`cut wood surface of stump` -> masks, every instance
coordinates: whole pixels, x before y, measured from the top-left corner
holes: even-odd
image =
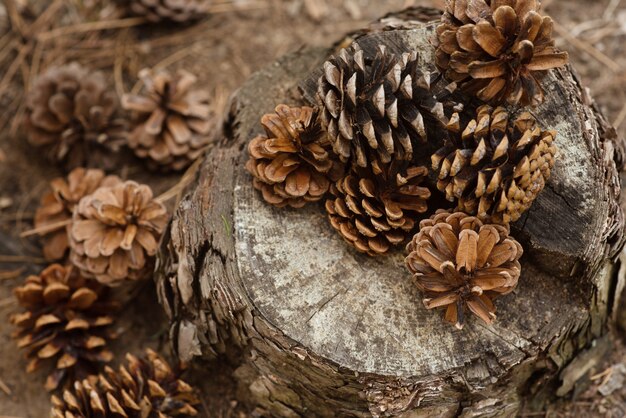
[[[181,202],[162,246],[157,277],[160,300],[171,320],[171,335],[176,353],[185,361],[240,352],[237,374],[241,398],[256,404],[273,416],[514,416],[527,400],[536,405],[556,390],[563,395],[573,388],[572,374],[566,365],[594,341],[600,347],[618,278],[613,259],[623,242],[623,220],[619,204],[618,151],[612,132],[570,68],[552,72],[543,80],[547,101],[532,112],[544,127],[557,130],[558,159],[550,181],[531,209],[512,228],[512,233],[526,248],[518,290],[497,300],[498,319],[492,327],[472,319],[461,332],[447,325],[438,314],[426,310],[404,267],[402,250],[387,257],[371,258],[349,248],[330,225],[320,203],[298,210],[272,208],[262,200],[245,168],[247,142],[262,131],[258,120],[280,103],[312,105],[321,64],[333,51],[307,47],[287,56],[252,77],[234,96],[224,142],[209,152],[187,197]],[[418,50],[423,68],[432,68],[432,38],[434,23],[413,24],[363,34],[356,41],[368,55],[381,43],[396,52]]]

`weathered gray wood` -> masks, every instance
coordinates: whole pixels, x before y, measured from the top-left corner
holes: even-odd
[[[319,204],[300,210],[276,210],[263,203],[244,170],[246,142],[260,131],[259,118],[279,103],[300,103],[296,86],[301,85],[305,100],[312,97],[316,69],[328,55],[322,49],[305,49],[284,58],[256,75],[234,96],[226,141],[209,153],[192,190],[181,203],[160,253],[157,280],[161,301],[172,321],[171,334],[177,354],[184,360],[241,352],[241,365],[237,372],[242,398],[256,402],[275,416],[513,416],[526,396],[548,386],[531,384],[548,381],[593,339],[603,335],[616,277],[610,258],[621,247],[623,230],[613,144],[603,120],[568,69],[557,72],[547,78],[549,102],[534,112],[546,127],[557,127],[560,156],[548,187],[526,217],[515,224],[515,232],[527,249],[518,291],[497,301],[499,321],[491,328],[472,320],[461,333],[443,323],[439,315],[425,310],[402,265],[402,252],[373,260],[348,248],[327,223]],[[419,49],[425,66],[432,60],[430,41],[432,24],[420,28],[364,35],[357,40],[370,53],[378,41],[395,50]]]

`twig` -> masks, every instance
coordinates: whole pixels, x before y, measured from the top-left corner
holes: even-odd
[[[591,381],[597,380],[611,374],[613,370],[613,368],[611,367],[609,367],[602,372],[592,376],[590,378]]]
[[[175,197],[183,191],[191,182],[194,179],[198,169],[204,160],[202,157],[198,159],[189,167],[180,180],[180,181],[171,188],[154,199],[162,203],[163,203]]]
[[[116,42],[114,66],[114,78],[115,88],[120,100],[125,93],[123,79],[123,66],[124,60],[126,56],[126,42],[128,33],[128,29],[123,29],[120,33]]]
[[[25,231],[20,234],[20,238],[23,238],[35,235],[44,235],[54,231],[71,224],[73,219],[68,219],[66,220],[57,222],[45,225],[40,227]]]
[[[568,32],[569,31],[554,21],[554,28],[556,32],[575,47],[587,53],[595,59],[608,67],[613,72],[619,72],[621,69],[620,65],[590,44],[575,37]]]
[[[197,50],[201,44],[201,42],[197,42],[185,48],[177,50],[177,51],[160,61],[152,67],[152,71],[157,72],[166,68],[176,62],[179,61],[188,55],[191,54]],[[135,84],[131,90],[131,94],[135,95],[138,94],[142,86],[142,81],[138,80]]]
[[[0,62],[4,61],[4,60],[10,53],[14,51],[19,44],[18,40],[17,39],[13,39],[8,42],[6,46],[0,46]]]
[[[17,118],[20,113],[19,109],[25,105],[22,100],[23,92],[22,90],[16,90],[15,93],[15,98],[7,108],[12,109],[18,108],[18,111],[13,114],[7,113],[2,116],[0,124],[0,131],[3,131],[6,124],[10,119],[12,117]],[[9,132],[11,136],[14,136],[15,130],[14,132],[12,128]]]
[[[63,0],[55,0],[49,5],[43,13],[29,26],[28,31],[31,35],[39,32],[43,27],[50,26],[51,23],[54,23],[53,19],[56,14],[61,7],[66,2]]]
[[[11,23],[12,29],[17,32],[24,38],[25,32],[25,25],[23,20],[18,10],[16,5],[15,0],[5,0],[5,6],[7,10],[7,13],[10,19]]]
[[[7,297],[7,298],[0,300],[0,309],[1,309],[13,306],[16,304],[16,300],[12,297]]]
[[[147,22],[147,19],[140,17],[135,17],[131,18],[119,19],[106,21],[88,22],[57,28],[37,35],[37,39],[40,41],[45,41],[62,36],[72,34],[113,29],[129,28],[130,27],[138,26]]]
[[[618,129],[626,119],[626,105],[625,103],[621,110],[614,122],[613,125],[616,129]]]
[[[603,15],[603,19],[606,20],[611,20],[615,11],[619,5],[621,1],[622,0],[611,0],[604,12]]]
[[[243,5],[236,5],[231,2],[230,3],[216,4],[212,5],[207,8],[207,12],[211,14],[224,13],[235,11],[256,10],[262,9],[271,7],[266,1],[258,1],[256,2],[250,2]]]
[[[8,396],[12,396],[13,393],[6,383],[1,379],[0,380],[0,390],[1,390]]]
[[[21,276],[23,274],[26,269],[25,267],[20,267],[20,268],[10,271],[0,271],[0,280],[9,280],[14,279]]]
[[[42,264],[46,264],[48,261],[43,258],[34,257],[30,256],[12,255],[0,255],[0,263],[27,263]]]
[[[38,42],[35,47],[31,61],[31,78],[28,82],[28,86],[25,86],[25,91],[28,91],[33,82],[35,77],[39,74],[39,69],[42,57],[43,49],[43,43]]]
[[[23,214],[26,213],[26,209],[30,202],[42,195],[42,190],[49,186],[46,182],[41,182],[37,186],[30,189],[22,195],[22,200],[19,205],[16,212],[18,216],[14,230],[21,232],[28,228],[23,228],[24,221]],[[23,238],[21,238],[21,243],[25,248],[30,247],[32,248],[32,244]]]
[[[32,48],[32,43],[27,44],[22,46],[19,50],[18,55],[13,62],[9,68],[0,82],[0,96],[4,95],[4,91],[13,78],[15,74],[20,67],[22,63],[30,52]]]
[[[20,65],[22,82],[23,82],[23,88],[26,92],[28,90],[31,72],[31,67],[28,65],[27,60],[23,60]]]
[[[17,220],[17,216],[19,216],[15,213],[12,213],[4,215],[0,215],[0,222],[13,222]],[[25,213],[22,219],[32,219],[34,218],[34,214],[32,213]]]
[[[602,28],[607,26],[607,21],[603,19],[594,19],[592,20],[584,21],[576,25],[570,29],[570,34],[577,37],[584,32],[594,29]],[[614,31],[613,27],[611,30]]]
[[[9,133],[13,138],[15,136],[20,124],[22,120],[22,115],[24,114],[26,107],[25,101],[21,100],[24,93],[21,90],[16,96],[11,108],[17,107],[17,111],[15,112],[14,117],[12,121]],[[20,219],[15,219],[18,221]]]

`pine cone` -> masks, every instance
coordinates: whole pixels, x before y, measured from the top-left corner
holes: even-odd
[[[56,396],[51,397],[52,408],[51,418],[108,417],[145,418],[164,418],[197,416],[198,412],[194,407],[199,401],[190,385],[179,378],[179,373],[174,371],[165,360],[148,348],[145,358],[139,359],[130,354],[126,355],[128,366],[120,366],[119,373],[107,366],[102,374],[74,383],[73,390],[65,390],[62,399]]]
[[[85,277],[94,278],[103,284],[113,286],[118,285],[124,280],[140,280],[150,273],[160,237],[168,221],[168,217],[165,207],[153,198],[151,189],[145,185],[140,185],[133,181],[128,181],[109,187],[102,187],[80,201],[73,214],[73,222],[70,234],[70,259],[81,271]]]
[[[437,184],[438,189],[445,192],[449,201],[458,201],[458,209],[469,214],[474,214],[482,219],[489,217],[496,222],[503,223],[514,222],[526,211],[544,187],[555,161],[556,146],[553,142],[556,136],[556,131],[542,131],[535,119],[530,113],[526,112],[509,122],[510,116],[504,108],[500,107],[494,109],[485,104],[477,110],[477,117],[462,127],[459,114],[454,114],[448,125],[449,137],[442,148],[432,156],[432,167],[438,174],[439,180]]]
[[[324,64],[324,75],[320,78],[317,95],[320,108],[322,125],[329,135],[335,151],[345,163],[353,157],[359,167],[365,167],[374,154],[382,163],[389,163],[393,158],[410,161],[413,155],[415,144],[427,142],[427,127],[431,127],[444,120],[443,107],[434,97],[430,89],[431,74],[424,74],[419,70],[417,53],[407,53],[399,57],[387,51],[382,45],[373,59],[365,56],[362,50],[355,43],[351,50],[342,50],[336,58],[332,58]]]
[[[543,90],[539,81],[547,70],[565,66],[568,61],[568,54],[557,50],[552,36],[553,22],[550,17],[543,17],[537,13],[540,0],[447,0],[445,13],[437,29],[438,47],[436,51],[436,64],[451,81],[457,82],[464,91],[475,95],[482,100],[494,104],[502,104],[507,101],[510,105],[535,106],[543,103]]]
[[[74,208],[83,197],[92,193],[98,188],[111,186],[122,181],[116,176],[106,176],[102,170],[94,169],[76,168],[68,175],[67,180],[63,178],[53,179],[50,183],[51,191],[42,197],[40,205],[35,214],[34,223],[35,229],[46,230],[40,234],[43,238],[43,251],[45,259],[52,261],[63,259],[69,247],[68,240],[70,226],[63,223],[71,221]]]
[[[36,81],[26,100],[27,111],[24,121],[30,143],[38,147],[43,147],[52,160],[65,162],[70,168],[85,165],[87,159],[94,160],[93,154],[105,159],[111,152],[119,150],[126,142],[127,130],[126,121],[120,116],[117,97],[114,91],[110,91],[101,72],[90,72],[76,63],[50,69]],[[97,161],[101,166],[104,161]]]
[[[477,218],[459,212],[451,214],[444,211],[439,211],[434,216],[421,222],[419,231],[407,247],[408,255],[405,261],[419,290],[423,293],[426,308],[446,308],[444,319],[460,329],[464,326],[466,308],[489,325],[494,321],[496,309],[492,300],[500,295],[510,293],[517,285],[521,270],[519,260],[523,252],[521,245],[513,238],[509,236],[509,226],[485,224]]]
[[[427,200],[431,195],[429,188],[419,186],[428,177],[428,168],[420,166],[410,166],[408,162],[394,160],[388,165],[375,160],[370,163],[368,168],[355,168],[344,178],[331,187],[331,192],[336,198],[326,201],[326,208],[331,224],[341,235],[344,239],[358,250],[372,256],[384,254],[392,247],[403,243],[413,235],[416,225],[414,220],[427,210]]]
[[[43,270],[39,276],[28,276],[24,285],[15,289],[14,293],[19,305],[26,310],[11,317],[11,322],[19,328],[14,335],[18,340],[18,347],[26,349],[26,355],[30,360],[27,367],[28,373],[36,370],[44,364],[55,365],[55,370],[49,375],[45,385],[47,390],[55,390],[65,379],[83,378],[96,372],[99,364],[112,360],[112,353],[106,349],[106,341],[114,337],[111,326],[114,320],[112,315],[120,308],[108,298],[108,290],[93,280],[87,280],[71,267],[64,267],[58,264],[53,264]]]
[[[133,111],[136,126],[129,137],[129,145],[140,158],[150,158],[159,168],[178,170],[185,168],[200,156],[215,136],[211,134],[217,130],[217,118],[209,104],[209,93],[205,90],[191,89],[197,79],[192,73],[181,70],[175,76],[165,73],[159,73],[153,77],[148,70],[141,70],[140,77],[144,83],[146,90],[145,96],[125,95],[122,100],[124,108]]]
[[[208,8],[213,0],[126,0],[128,7],[132,14],[139,16],[143,16],[151,22],[157,23],[163,21],[167,21],[179,23],[185,23],[202,18],[208,14]]]
[[[290,206],[296,208],[302,207],[308,202],[319,201],[328,191],[331,180],[336,181],[342,174],[342,164],[336,161],[329,142],[317,119],[317,112],[309,107],[290,107],[282,104],[277,106],[274,113],[263,115],[261,122],[267,134],[253,138],[248,147],[250,157],[246,165],[247,170],[252,174],[254,187],[262,192],[264,200],[277,207]]]

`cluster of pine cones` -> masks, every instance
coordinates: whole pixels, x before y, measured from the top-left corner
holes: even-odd
[[[120,307],[111,288],[150,278],[159,241],[169,220],[168,210],[148,186],[105,173],[102,169],[77,167],[65,177],[53,179],[35,214],[34,231],[41,235],[44,256],[51,264],[38,275],[30,276],[13,292],[22,310],[10,318],[16,329],[15,335],[28,360],[27,372],[47,368],[49,373],[45,386],[48,391],[66,390],[61,397],[53,397],[53,416],[66,417],[109,416],[196,416],[194,391],[164,361],[151,351],[145,359],[129,358],[130,366],[117,373],[108,368],[98,376],[104,365],[113,359],[113,354],[107,348],[108,342],[116,337],[114,330],[115,320]],[[163,129],[173,128],[180,137],[182,121],[177,112],[164,110],[150,97],[127,98],[137,112],[153,120],[174,118],[174,122],[163,122]],[[143,124],[137,126],[138,148],[147,138],[164,143],[158,133],[145,133],[151,128],[161,124]],[[192,77],[181,75],[178,89],[165,89],[174,97],[196,96],[187,93]],[[202,122],[196,122],[197,117],[203,110],[196,107],[195,113],[185,112],[194,129],[200,129]],[[55,110],[62,100],[59,95],[69,90],[61,88],[47,101]],[[60,150],[68,136],[56,136],[51,146]],[[85,131],[81,131],[76,141],[86,145]],[[162,77],[157,79],[158,89],[167,84],[167,80]],[[169,105],[175,107],[177,102],[168,100]],[[184,103],[198,103],[195,98]],[[99,115],[92,109],[88,114]]]
[[[261,119],[266,133],[251,140],[248,147],[249,159],[246,166],[266,202],[276,206],[298,208],[323,199],[330,223],[345,241],[361,252],[373,256],[389,253],[391,249],[408,243],[406,263],[429,308],[445,308],[445,319],[462,329],[467,309],[489,324],[495,319],[494,297],[511,292],[519,282],[522,247],[509,234],[509,223],[518,220],[544,188],[554,164],[556,131],[544,128],[526,108],[542,104],[544,97],[541,80],[548,70],[566,65],[568,54],[556,50],[552,36],[552,19],[539,15],[537,0],[447,0],[445,12],[435,34],[437,71],[421,71],[417,51],[398,54],[381,45],[375,54],[368,54],[356,43],[325,62],[318,86],[316,108],[279,106]]]
[[[37,79],[26,98],[26,112],[23,120],[24,132],[29,142],[68,173],[50,182],[50,190],[44,194],[35,213],[33,233],[40,235],[45,259],[51,263],[39,274],[30,276],[13,291],[21,311],[11,316],[18,345],[28,358],[27,372],[47,368],[46,390],[59,394],[52,397],[52,417],[155,417],[196,416],[198,400],[194,391],[163,358],[149,350],[140,358],[128,354],[128,364],[115,371],[105,365],[114,358],[107,344],[116,337],[115,320],[121,309],[114,287],[134,284],[151,277],[159,241],[169,220],[168,212],[161,199],[155,197],[150,187],[106,172],[119,167],[121,152],[127,148],[158,171],[183,170],[198,158],[219,134],[218,118],[208,92],[196,87],[196,76],[183,70],[176,73],[141,71],[139,76],[143,84],[143,91],[118,98],[102,72],[93,72],[76,63],[51,68]],[[144,15],[151,21],[165,19],[181,21],[199,17],[208,1],[139,1],[127,5],[135,13]]]
[[[70,168],[96,164],[101,167],[114,168],[116,154],[125,147],[132,149],[137,157],[148,160],[151,167],[167,171],[184,169],[192,163],[217,136],[218,118],[211,105],[208,91],[192,89],[196,80],[195,76],[182,70],[173,75],[165,72],[153,74],[144,69],[140,74],[145,92],[140,95],[125,94],[120,103],[101,72],[91,72],[77,63],[51,68],[37,80],[26,100],[27,108],[24,123],[30,144],[40,148],[52,161],[61,163]]]
[[[113,353],[107,349],[107,344],[116,337],[115,320],[121,307],[110,286],[149,275],[160,232],[168,218],[163,205],[151,198],[151,189],[131,181],[123,182],[114,176],[104,176],[103,171],[79,169],[72,171],[67,182],[60,179],[53,181],[54,192],[43,198],[49,202],[38,210],[38,216],[45,212],[59,219],[69,219],[73,222],[54,230],[52,240],[76,247],[70,251],[69,263],[62,250],[54,249],[66,264],[52,263],[39,274],[27,277],[24,283],[13,291],[22,310],[9,318],[16,328],[14,336],[28,359],[27,373],[46,368],[49,372],[44,388],[61,395],[53,395],[51,416],[60,418],[102,416],[153,417],[197,416],[195,407],[199,402],[192,387],[180,379],[181,370],[173,370],[165,360],[150,350],[140,359],[127,354],[128,366],[121,366],[118,373],[105,365],[113,359]],[[95,187],[96,191],[75,202],[79,197]],[[73,216],[68,209],[74,205]]]

